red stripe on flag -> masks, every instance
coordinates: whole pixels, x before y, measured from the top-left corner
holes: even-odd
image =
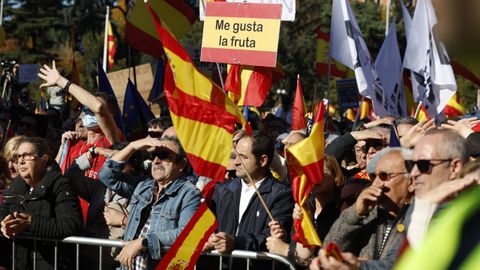
[[[479,78],[473,73],[465,67],[462,65],[454,61],[452,61],[451,64],[455,74],[460,75],[465,78],[469,80],[478,86],[480,86],[480,78]]]
[[[271,68],[259,67],[255,67],[247,83],[246,91],[243,103],[242,105],[245,105],[259,107],[263,104],[272,84],[272,79],[273,77]]]
[[[321,159],[306,166],[302,166],[302,169],[307,178],[310,182],[314,184],[320,182],[322,179],[323,174],[324,170],[324,161],[323,156]]]
[[[162,259],[157,265],[155,269],[160,270],[167,269],[167,268],[171,261],[176,255],[178,251],[183,245],[185,240],[193,229],[197,223],[205,213],[205,212],[209,210],[205,203],[201,203],[199,207],[189,222],[182,231],[179,236],[169,250]],[[192,256],[190,261],[188,265],[185,269],[192,269],[201,253],[203,246],[207,241],[209,236],[214,232],[218,225],[218,222],[215,220],[214,224],[207,230],[202,238],[195,248],[196,249]]]
[[[270,67],[275,67],[277,52],[269,51],[259,51],[241,50],[233,49],[211,48],[207,48],[203,47],[202,50],[201,61],[212,62],[219,62],[236,64],[240,64],[240,65],[248,63],[248,65]],[[235,63],[232,63],[234,57],[235,59]],[[212,58],[211,55],[215,55],[215,58]],[[209,59],[216,59],[212,60]]]
[[[250,18],[273,19],[281,19],[282,4],[269,4],[270,6],[266,9],[264,4],[251,3],[245,4],[235,4],[215,3],[207,3],[207,6],[205,16],[229,17]],[[232,6],[238,7],[233,9]]]
[[[317,38],[321,39],[327,42],[331,41],[330,40],[329,34],[321,31],[319,30],[317,30]]]
[[[152,56],[156,58],[160,58],[163,54],[163,50],[162,43],[158,40],[153,37],[139,28],[138,28],[127,20],[126,23],[126,42],[136,49]]]
[[[196,169],[195,171],[197,175],[200,175],[208,177],[214,180],[218,180],[222,181],[225,177],[226,172],[226,168],[222,165],[208,161],[202,158],[192,154],[188,153],[186,153],[187,156],[191,164],[195,164]]]
[[[219,97],[218,94],[215,96],[216,91],[212,91],[212,99],[218,99],[212,102],[219,102],[218,98],[223,98],[220,103],[224,106],[215,105],[215,104],[184,93],[181,89],[177,88],[173,79],[173,77],[169,64],[166,69],[165,79],[165,92],[170,110],[177,116],[183,117],[203,123],[217,126],[223,128],[232,134],[234,131],[234,126],[237,121],[237,117],[227,112],[224,105],[226,96]]]
[[[177,10],[190,21],[191,24],[195,23],[195,22],[197,19],[197,17],[192,7],[186,3],[182,0],[164,0],[164,1]]]

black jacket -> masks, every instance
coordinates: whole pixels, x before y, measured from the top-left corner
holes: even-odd
[[[74,190],[81,198],[89,203],[86,220],[82,234],[89,237],[104,238],[108,238],[109,234],[109,230],[103,214],[104,212],[106,187],[101,181],[85,176],[85,171],[81,170],[74,161],[71,166],[66,170],[65,175],[69,180]]]
[[[23,233],[25,235],[31,235],[37,237],[55,239],[61,239],[76,234],[80,229],[82,225],[82,216],[79,202],[77,197],[70,184],[68,179],[62,176],[59,168],[50,168],[37,186],[30,192],[30,186],[19,176],[4,193],[5,202],[0,205],[0,220],[3,220],[7,215],[12,214],[16,211],[31,214],[32,216],[32,227]],[[18,239],[16,242],[16,269],[33,269],[32,262],[32,254],[33,246],[32,241]],[[37,241],[37,269],[53,269],[54,257],[54,246],[52,242],[42,241]],[[59,250],[59,268],[66,268],[68,263],[67,260],[69,256],[65,255],[66,249],[60,245]]]
[[[218,221],[218,230],[236,237],[235,246],[236,250],[266,251],[266,239],[270,234],[270,229],[268,225],[270,220],[261,202],[256,194],[254,194],[244,214],[240,224],[238,224],[239,218],[239,208],[241,191],[242,187],[241,183],[242,179],[237,178],[217,186],[213,196],[212,207]],[[276,180],[271,176],[267,176],[259,187],[259,191],[266,203],[274,218],[285,228],[286,232],[290,232],[292,224],[292,214],[294,203],[290,187]]]

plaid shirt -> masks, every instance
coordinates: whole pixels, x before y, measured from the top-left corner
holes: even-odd
[[[133,265],[133,269],[136,270],[144,270],[148,269],[148,258],[147,253],[142,251],[140,255],[136,257],[134,262]],[[140,238],[146,237],[150,229],[150,226],[151,216],[149,216],[139,235]]]

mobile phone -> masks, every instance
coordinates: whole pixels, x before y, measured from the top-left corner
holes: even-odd
[[[343,261],[344,260],[340,250],[336,244],[332,242],[330,243],[328,243],[325,248],[325,254],[328,258],[328,256],[332,256],[339,261]]]

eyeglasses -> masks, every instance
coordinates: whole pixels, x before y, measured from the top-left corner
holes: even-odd
[[[12,158],[12,162],[17,163],[21,157],[24,161],[32,161],[39,157],[40,156],[36,153],[29,153],[28,152],[21,154],[17,154]]]
[[[408,172],[392,172],[388,173],[388,172],[381,171],[379,172],[374,174],[371,176],[377,177],[382,181],[388,181],[393,178],[399,175],[406,174],[408,174]],[[373,179],[375,178],[370,178]]]
[[[449,162],[453,159],[434,159],[428,160],[422,159],[417,161],[411,160],[405,160],[405,166],[407,170],[407,171],[411,172],[416,164],[418,169],[421,173],[430,173],[432,169],[432,168],[445,162]],[[433,164],[432,161],[439,161],[439,163]]]
[[[161,138],[161,137],[163,134],[163,132],[157,131],[148,131],[147,133],[149,134],[147,135],[153,138]]]
[[[158,151],[150,152],[149,155],[149,159],[153,161],[156,157],[157,158],[163,161],[164,160],[168,160],[172,161],[177,160],[178,156],[170,151],[164,150],[156,150]]]

